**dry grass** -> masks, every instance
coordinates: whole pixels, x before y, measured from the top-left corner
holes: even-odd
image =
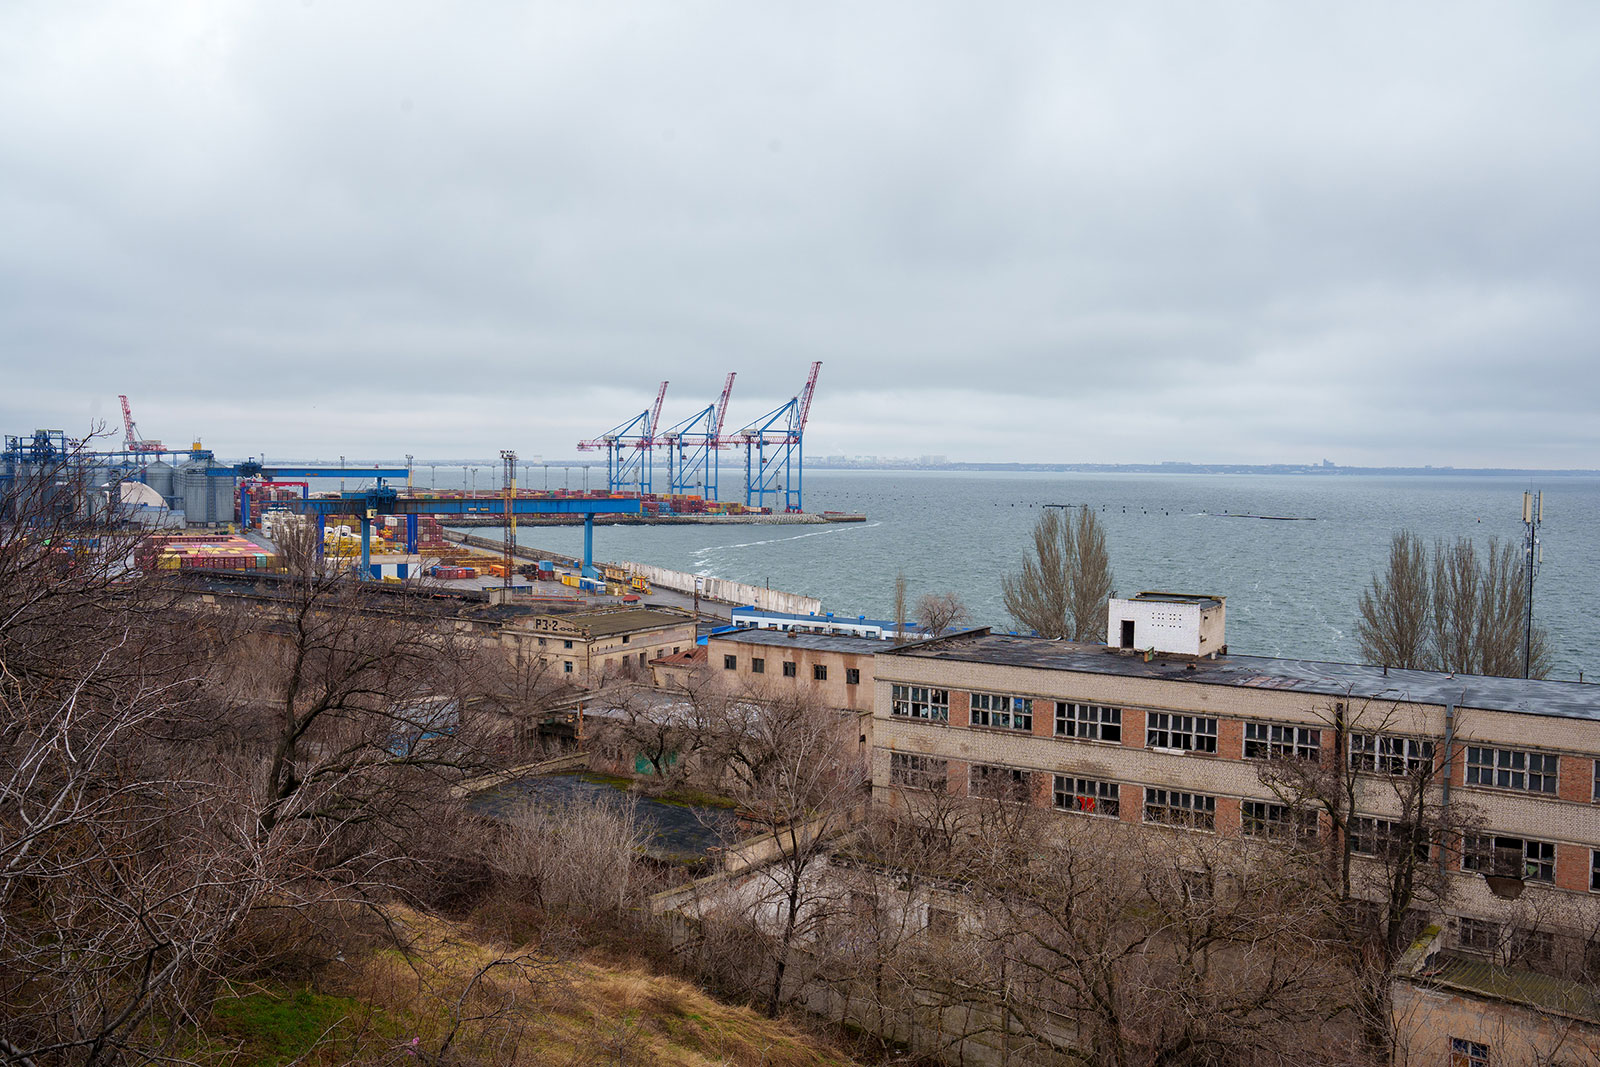
[[[720,1003],[684,981],[617,965],[544,955],[534,945],[508,949],[469,939],[461,927],[413,913],[403,917],[412,952],[374,952],[335,978],[324,975],[319,993],[366,1015],[358,1031],[364,1038],[341,1044],[339,1062],[465,1063],[549,1067],[848,1067],[855,1062],[794,1028],[743,1008]],[[245,1047],[239,1063],[285,1062],[283,1042],[275,1036],[234,1032],[235,1047]],[[316,1062],[326,1059],[314,1051],[306,1060]],[[285,999],[304,993],[284,990]]]

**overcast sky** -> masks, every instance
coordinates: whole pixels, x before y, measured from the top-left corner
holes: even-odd
[[[811,360],[823,361],[806,451],[980,460],[1274,462],[1600,468],[1600,4],[1572,3],[716,3],[309,1],[117,3],[6,0],[0,17],[0,431],[119,421],[116,394],[130,393],[144,434],[185,443],[195,434],[223,455],[484,457],[505,446],[550,459],[641,411],[669,378],[665,423],[713,403],[728,370],[739,372],[728,423],[750,421],[798,393]]]

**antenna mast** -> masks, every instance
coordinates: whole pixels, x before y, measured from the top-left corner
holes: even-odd
[[[1526,575],[1526,607],[1524,645],[1524,679],[1531,676],[1531,651],[1533,620],[1533,600],[1534,580],[1540,560],[1540,546],[1537,536],[1537,530],[1542,521],[1542,491],[1525,491],[1524,495],[1522,519],[1526,533],[1525,555]]]

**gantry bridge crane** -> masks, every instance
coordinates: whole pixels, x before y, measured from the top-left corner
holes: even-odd
[[[397,515],[406,518],[406,547],[409,554],[417,551],[419,515],[449,516],[576,515],[584,520],[583,574],[593,576],[600,574],[593,564],[593,518],[599,514],[639,515],[643,509],[639,499],[597,495],[580,497],[518,496],[514,484],[515,452],[503,453],[508,484],[496,493],[444,497],[414,493],[403,496],[386,481],[410,476],[409,468],[366,467],[270,467],[251,459],[239,464],[206,468],[207,476],[272,480],[284,478],[337,478],[370,479],[375,483],[369,488],[327,496],[275,501],[275,505],[314,517],[318,525],[317,544],[322,544],[321,530],[330,515],[352,516],[359,522],[361,533],[361,559],[358,573],[363,579],[372,576],[371,553],[371,522],[380,516]],[[509,530],[508,545],[514,537],[514,524]],[[243,508],[248,494],[241,494]],[[248,526],[248,513],[241,516]]]
[[[728,372],[720,400],[662,432],[656,438],[657,445],[667,452],[669,494],[696,494],[713,501],[718,500],[718,451],[727,446],[721,435],[736,372]]]
[[[746,452],[746,506],[757,507],[776,505],[781,495],[784,512],[801,512],[803,505],[803,435],[821,365],[818,361],[813,363],[807,380],[801,392],[783,405],[743,427],[728,439],[731,443],[744,445]]]
[[[664,398],[669,382],[662,381],[653,407],[595,439],[580,441],[576,447],[581,451],[606,451],[608,493],[634,492],[644,495],[653,493],[653,471],[652,456]]]

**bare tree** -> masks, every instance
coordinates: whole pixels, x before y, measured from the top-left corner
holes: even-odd
[[[549,917],[559,917],[563,922],[591,927],[616,926],[639,902],[647,883],[638,861],[650,837],[630,798],[607,803],[531,804],[516,812],[490,845],[489,858],[499,892],[508,900],[534,907]]]
[[[1360,598],[1356,636],[1365,661],[1406,669],[1423,669],[1430,663],[1428,621],[1431,599],[1427,552],[1420,538],[1404,529],[1393,536],[1387,572],[1375,576]]]
[[[802,695],[751,704],[748,748],[762,751],[747,757],[754,774],[740,796],[740,823],[777,847],[778,858],[756,869],[764,889],[749,900],[751,931],[759,934],[767,948],[767,988],[763,999],[768,1013],[775,1016],[785,993],[785,978],[797,944],[810,939],[835,909],[837,893],[816,875],[832,849],[832,839],[855,821],[866,798],[867,769],[856,754],[854,714],[828,709]]]
[[[666,785],[685,777],[695,766],[699,752],[714,740],[715,735],[708,722],[708,693],[703,686],[691,691],[662,691],[635,685],[618,690],[622,698],[615,703],[619,715],[603,728],[606,738],[646,765],[656,783]]]
[[[105,1063],[158,1055],[173,1041],[173,1029],[154,1020],[191,1020],[205,1010],[217,971],[242,920],[271,888],[270,855],[252,842],[253,808],[190,740],[208,716],[192,661],[203,656],[192,629],[175,618],[174,601],[152,574],[156,554],[141,534],[120,531],[75,509],[84,492],[81,457],[65,457],[57,469],[29,472],[0,503],[0,659],[0,1061],[26,1063]]]
[[[953,591],[940,594],[926,594],[918,600],[916,616],[918,625],[931,636],[938,637],[970,619],[967,607]]]
[[[1337,938],[1353,961],[1354,1007],[1372,1052],[1386,1056],[1394,1038],[1386,999],[1396,964],[1415,935],[1419,915],[1441,907],[1453,888],[1442,857],[1478,826],[1478,814],[1471,805],[1445,794],[1449,766],[1458,753],[1435,739],[1418,735],[1396,702],[1334,700],[1316,712],[1323,724],[1315,754],[1288,745],[1265,752],[1258,775],[1292,813],[1304,814],[1329,831],[1316,839],[1323,860],[1312,884],[1321,887]]]
[[[1527,594],[1522,556],[1516,547],[1491,537],[1484,555],[1469,538],[1435,542],[1430,554],[1416,535],[1403,530],[1394,536],[1387,571],[1374,577],[1360,599],[1356,633],[1364,659],[1391,666],[1478,675],[1521,676],[1523,668]],[[1547,636],[1542,627],[1534,627],[1529,662],[1531,677],[1547,676],[1550,666]]]
[[[1059,826],[1063,839],[1028,866],[1011,872],[1013,891],[996,897],[1007,937],[997,947],[1007,959],[1006,1025],[1044,1045],[1072,1044],[1096,1063],[1124,1065],[1278,1062],[1340,1064],[1352,1061],[1324,1025],[1340,975],[1315,922],[1317,902],[1277,855],[1255,855],[1229,842],[1132,833],[1111,820],[1079,819]]]
[[[1521,554],[1514,546],[1490,537],[1487,554],[1481,558],[1471,540],[1463,538],[1449,545],[1435,544],[1433,564],[1433,622],[1436,668],[1447,672],[1516,677],[1522,675],[1527,593]],[[1543,677],[1549,673],[1550,661],[1544,629],[1535,626],[1529,666],[1530,677]]]
[[[1032,553],[1024,558],[1021,572],[1003,578],[1002,589],[1006,609],[1019,626],[1046,637],[1082,641],[1099,641],[1104,633],[1106,603],[1112,591],[1112,576],[1104,532],[1091,508],[1079,507],[1075,520],[1066,516],[1062,508],[1046,508],[1034,528]]]

